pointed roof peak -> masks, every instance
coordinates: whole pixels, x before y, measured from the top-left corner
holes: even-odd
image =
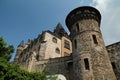
[[[61,29],[65,31],[61,23],[59,21],[54,30],[56,32],[60,32]]]
[[[62,25],[59,21],[56,27],[56,28],[60,28],[59,29],[64,27]]]
[[[18,46],[19,47],[24,47],[25,43],[24,45],[24,40],[22,40]]]
[[[68,35],[67,34],[67,33],[60,22],[56,25],[56,26],[54,30],[54,33],[60,36]]]

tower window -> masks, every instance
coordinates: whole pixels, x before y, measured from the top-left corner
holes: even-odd
[[[76,24],[77,30],[78,33],[79,31],[79,23]]]
[[[91,69],[89,67],[89,63],[88,58],[86,58],[84,59],[85,69],[87,70]]]
[[[39,60],[39,56],[40,57],[38,53],[36,56],[36,60]]]
[[[112,64],[112,68],[115,69],[116,69],[116,67],[115,62],[110,63]]]
[[[97,44],[98,44],[98,42],[96,36],[97,35],[92,35],[94,43]]]
[[[64,43],[64,48],[70,49],[70,45],[69,41],[65,40]]]
[[[75,38],[74,43],[75,50],[77,47],[77,40]]]
[[[68,71],[72,70],[70,69],[73,68],[73,62],[69,62],[68,61],[67,66]]]
[[[55,43],[57,43],[57,39],[54,37],[53,36],[52,41]]]
[[[60,52],[59,48],[56,48],[55,52],[59,54],[60,54]]]

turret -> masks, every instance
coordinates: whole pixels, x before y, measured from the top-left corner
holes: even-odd
[[[112,68],[108,54],[106,50],[106,48],[103,40],[101,31],[100,30],[101,15],[99,11],[96,9],[92,7],[88,6],[82,6],[84,7],[79,7],[75,9],[69,13],[66,19],[66,24],[70,32],[73,46],[73,62],[74,76],[74,80],[116,80],[116,78]]]
[[[17,49],[16,55],[14,61],[14,62],[19,63],[19,57],[21,53],[24,49],[25,45],[23,39],[18,46]]]

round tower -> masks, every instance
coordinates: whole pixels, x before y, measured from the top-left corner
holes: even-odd
[[[102,36],[100,29],[101,16],[100,12],[96,9],[92,7],[88,6],[82,6],[84,7],[79,7],[75,9],[69,13],[66,19],[66,24],[70,32],[71,38],[72,38],[73,48],[73,64],[74,76],[74,80],[116,80],[116,78],[112,68],[108,54],[106,50],[106,49]]]

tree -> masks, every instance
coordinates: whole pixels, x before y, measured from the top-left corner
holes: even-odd
[[[5,58],[3,59],[9,60],[10,58],[10,54],[14,52],[14,47],[11,45],[7,45],[5,41],[1,36],[0,39],[0,57]]]
[[[7,45],[5,41],[1,36],[0,38],[0,80],[46,80],[46,75],[43,73],[37,72],[33,72],[31,73],[25,70],[21,69],[20,69],[19,65],[18,65],[14,63],[10,63],[9,61],[11,53],[15,52],[14,51],[14,47],[11,45]]]
[[[3,63],[1,59],[0,64],[0,70],[1,68],[0,73],[0,80],[46,80],[46,75],[44,73],[36,72],[31,72],[31,73],[25,70],[21,69],[20,68],[17,64],[6,62],[5,60]]]

